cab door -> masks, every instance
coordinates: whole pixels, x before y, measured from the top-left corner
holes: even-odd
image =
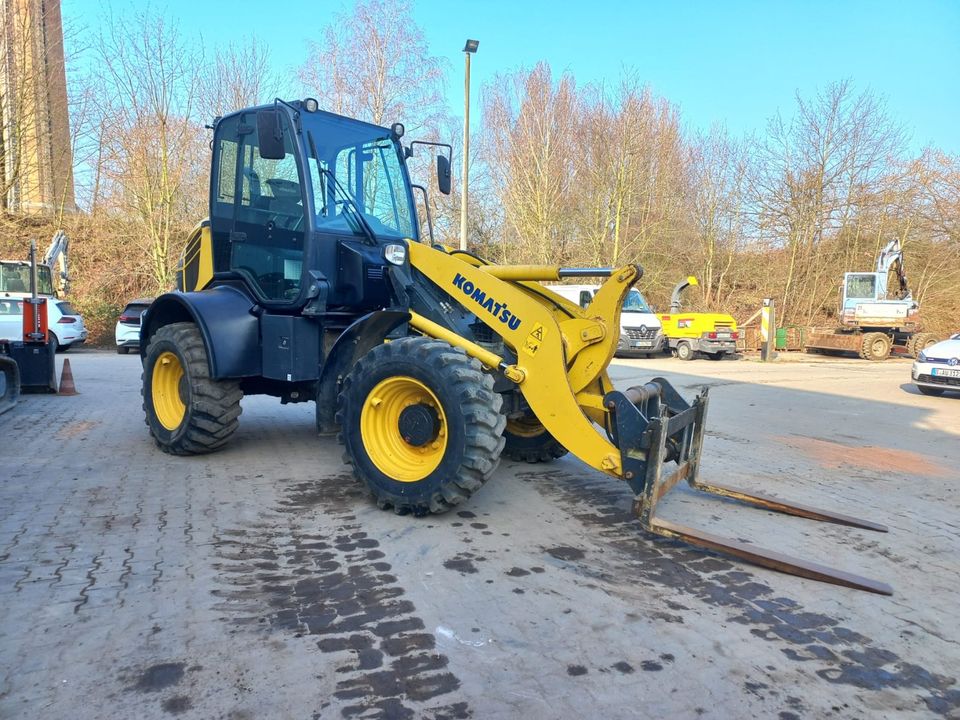
[[[285,114],[272,110],[251,110],[225,118],[218,124],[215,142],[211,195],[211,232],[214,248],[214,268],[216,272],[233,271],[241,274],[266,306],[292,305],[300,298],[307,227],[303,175],[296,137]],[[264,158],[260,150],[257,115],[269,112],[269,122],[277,123],[283,139],[283,157]]]

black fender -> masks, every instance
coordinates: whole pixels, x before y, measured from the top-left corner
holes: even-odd
[[[198,326],[205,344],[211,378],[215,380],[261,376],[261,355],[259,345],[259,319],[255,312],[257,305],[252,299],[236,288],[228,286],[218,286],[211,289],[195,292],[171,292],[158,297],[142,316],[140,342],[140,359],[144,359],[152,335],[163,326],[179,322],[192,322]]]
[[[349,371],[357,359],[376,346],[382,343],[388,334],[410,319],[409,311],[383,310],[370,313],[358,319],[343,331],[334,344],[324,361],[317,387],[316,418],[318,432],[322,434],[337,432],[338,428],[335,418],[338,392],[342,379]]]

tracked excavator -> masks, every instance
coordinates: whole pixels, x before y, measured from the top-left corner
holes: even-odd
[[[437,514],[464,503],[494,474],[502,455],[529,461],[551,460],[570,452],[592,468],[630,485],[642,527],[656,535],[682,540],[775,569],[879,593],[892,592],[886,584],[707,533],[656,517],[657,504],[676,482],[790,514],[875,530],[885,527],[699,479],[708,397],[705,390],[688,402],[663,377],[622,391],[614,387],[607,371],[619,339],[619,317],[624,298],[642,274],[641,267],[571,268],[537,265],[501,266],[421,237],[414,195],[407,162],[417,151],[435,155],[439,192],[450,193],[451,146],[417,141],[405,144],[402,124],[386,128],[319,110],[316,100],[278,101],[220,117],[214,122],[209,216],[188,237],[178,272],[180,290],[157,297],[142,319],[143,405],[149,430],[161,450],[183,456],[221,449],[237,429],[243,395],[267,393],[285,402],[316,402],[316,425],[321,434],[338,433],[354,472],[380,507],[417,515]],[[567,278],[599,278],[603,284],[585,308],[541,285]]]

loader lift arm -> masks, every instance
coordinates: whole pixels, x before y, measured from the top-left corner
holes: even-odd
[[[504,339],[516,362],[509,361],[413,312],[409,323],[414,329],[462,348],[492,371],[498,371],[514,382],[538,419],[564,447],[593,468],[629,483],[635,495],[635,509],[644,529],[658,535],[680,540],[783,572],[881,594],[893,594],[888,584],[656,518],[657,504],[676,483],[685,479],[693,489],[732,498],[782,513],[884,532],[885,526],[715,483],[701,482],[698,476],[705,426],[707,390],[688,404],[663,377],[622,392],[615,390],[606,371],[616,346],[616,325],[625,295],[643,272],[638,266],[577,271],[548,266],[497,266],[463,253],[450,253],[409,242],[411,264]],[[582,309],[564,300],[536,282],[561,279],[567,271],[608,277],[589,306]],[[673,461],[678,466],[672,473],[664,473],[664,464]]]

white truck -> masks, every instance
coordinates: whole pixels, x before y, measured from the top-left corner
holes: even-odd
[[[663,352],[665,343],[660,320],[652,310],[639,290],[632,288],[626,297],[620,318],[620,338],[616,352],[617,356],[640,355],[648,357]],[[599,286],[591,285],[551,285],[548,289],[585,308],[591,301]]]

